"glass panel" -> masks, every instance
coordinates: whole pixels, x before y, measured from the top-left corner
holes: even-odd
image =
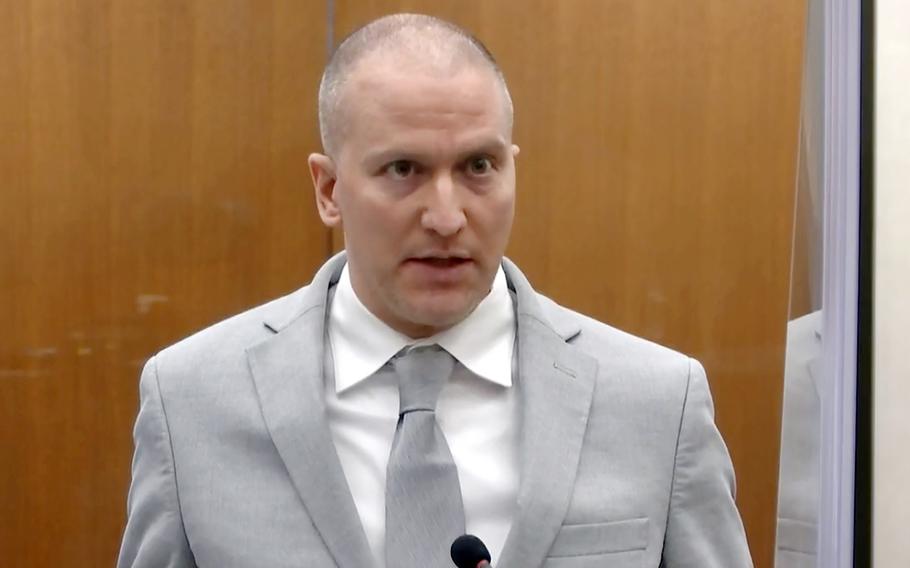
[[[809,0],[803,77],[795,219],[791,275],[791,294],[787,334],[782,424],[776,558],[776,568],[816,567],[819,485],[820,402],[823,387],[820,383],[822,344],[822,234],[824,109],[823,0]]]

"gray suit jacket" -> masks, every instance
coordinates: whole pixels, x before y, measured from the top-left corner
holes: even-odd
[[[209,566],[214,567],[369,567],[372,558],[326,422],[323,395],[323,343],[327,294],[346,260],[341,254],[328,262],[304,289],[219,323],[160,352],[147,363],[142,375],[127,523],[119,561],[121,567]],[[518,384],[522,410],[521,470],[518,509],[496,568],[674,567],[733,568],[752,566],[742,525],[733,497],[734,478],[729,455],[713,420],[713,408],[704,371],[696,361],[571,311],[534,292],[521,272],[506,259],[503,266],[516,299],[518,330]]]

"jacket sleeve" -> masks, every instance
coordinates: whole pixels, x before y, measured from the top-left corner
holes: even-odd
[[[196,566],[183,526],[176,480],[174,460],[167,421],[159,386],[156,361],[154,357],[145,364],[140,381],[140,407],[134,430],[134,455],[132,465],[132,479],[128,499],[128,517],[118,562],[118,568],[175,567]]]
[[[714,422],[714,409],[704,369],[697,361],[690,359],[688,383],[678,438],[666,534],[661,566],[665,568],[749,568],[753,566],[742,522],[734,501],[735,481],[731,460],[723,440]]]

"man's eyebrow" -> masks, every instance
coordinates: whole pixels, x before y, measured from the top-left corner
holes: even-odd
[[[464,150],[459,151],[460,161],[481,154],[487,154],[496,156],[496,157],[507,152],[509,145],[502,137],[496,137],[486,138],[475,141],[470,144],[466,144]]]
[[[390,147],[388,148],[381,148],[373,152],[368,152],[364,159],[365,163],[378,166],[397,160],[412,160],[418,162],[426,161],[430,159],[431,152],[421,149],[416,149],[404,147],[398,148]],[[459,162],[474,156],[486,154],[498,157],[506,153],[508,149],[508,144],[503,137],[495,137],[483,138],[463,144],[457,155]]]
[[[408,160],[420,162],[424,160],[426,153],[418,151],[413,151],[409,149],[397,148],[385,148],[372,152],[368,152],[364,158],[364,163],[377,166],[385,165],[393,161],[402,160]]]

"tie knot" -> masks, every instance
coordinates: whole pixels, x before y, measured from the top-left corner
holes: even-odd
[[[454,368],[455,360],[450,354],[437,345],[414,348],[404,352],[392,361],[399,381],[400,407],[400,414],[417,410],[434,411],[440,392],[450,377]]]

